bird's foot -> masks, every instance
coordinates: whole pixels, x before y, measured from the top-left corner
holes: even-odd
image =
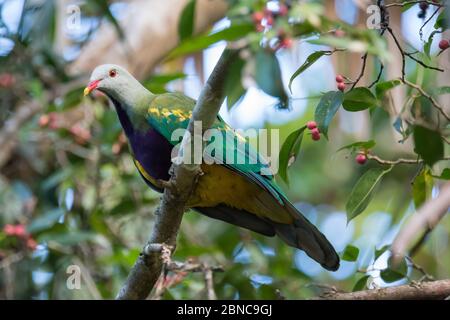
[[[158,185],[159,188],[164,189],[173,189],[174,185],[173,181],[169,180],[165,181],[167,180],[158,179],[157,181]]]
[[[172,251],[176,248],[173,246],[168,245],[164,243],[149,243],[144,247],[143,251],[143,255],[150,255],[155,253],[159,253],[161,254],[161,258],[165,264],[166,262],[170,263],[170,259]]]

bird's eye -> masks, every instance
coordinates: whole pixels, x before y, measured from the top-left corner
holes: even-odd
[[[109,72],[109,76],[111,77],[115,77],[117,75],[117,71],[113,69],[114,70],[110,70]]]

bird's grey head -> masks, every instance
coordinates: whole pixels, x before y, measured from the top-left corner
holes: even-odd
[[[108,96],[128,106],[132,107],[150,94],[152,94],[144,88],[125,68],[112,64],[104,64],[95,68],[91,75],[89,85],[84,89],[84,94],[87,95],[94,90],[98,90],[104,93]]]

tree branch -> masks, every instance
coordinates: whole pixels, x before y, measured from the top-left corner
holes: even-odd
[[[175,247],[177,234],[181,223],[186,204],[196,184],[197,179],[201,173],[200,165],[196,164],[174,163],[171,169],[170,187],[165,189],[161,202],[156,211],[156,219],[152,234],[146,247],[155,246],[160,250],[145,250],[139,257],[132,269],[124,285],[118,294],[117,299],[146,299],[159,277],[162,270],[163,262],[161,258],[161,249],[158,244]],[[203,89],[197,102],[188,126],[188,131],[193,138],[194,134],[194,122],[201,121],[204,130],[209,128],[215,120],[224,99],[223,89],[229,65],[232,59],[238,52],[225,50]],[[187,134],[183,139],[182,146],[186,144]]]
[[[420,234],[424,232],[429,232],[434,229],[434,228],[445,215],[450,207],[450,182],[448,182],[441,187],[438,197],[437,197],[426,202],[412,217],[408,222],[400,231],[396,237],[392,245],[392,253],[395,260],[393,262],[398,261],[405,256],[408,247],[413,240]]]
[[[450,295],[450,279],[442,280],[437,281],[416,283],[412,284],[386,288],[360,291],[348,293],[333,292],[325,294],[325,295],[316,299],[322,300],[442,300],[448,298]]]
[[[371,154],[367,154],[367,159],[376,161],[380,164],[384,165],[388,165],[407,164],[416,164],[423,163],[423,159],[405,159],[401,158],[394,160],[388,160],[382,159],[379,157],[375,155]],[[450,160],[450,157],[445,157],[440,160]]]

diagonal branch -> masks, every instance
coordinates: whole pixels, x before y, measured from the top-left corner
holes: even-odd
[[[118,294],[117,299],[146,299],[161,274],[163,263],[160,255],[163,248],[175,248],[177,236],[188,199],[195,187],[197,179],[201,173],[200,164],[174,164],[171,169],[171,178],[165,190],[161,201],[156,213],[155,223],[150,240],[133,267],[124,285]],[[191,137],[194,135],[194,122],[201,121],[204,129],[208,129],[214,122],[224,99],[224,84],[229,66],[237,51],[225,50],[203,89],[197,102],[188,126],[188,131]],[[188,135],[184,136],[182,146],[186,145]]]
[[[441,187],[439,195],[435,198],[428,201],[416,212],[408,222],[400,231],[396,237],[392,245],[392,250],[393,256],[397,262],[406,254],[409,246],[417,236],[424,232],[428,233],[433,229],[446,214],[450,206],[450,182],[448,182]]]
[[[443,280],[427,282],[422,282],[418,283],[386,288],[360,291],[347,293],[334,292],[328,293],[316,299],[325,300],[444,300],[450,296],[450,281],[448,278],[447,280]]]

